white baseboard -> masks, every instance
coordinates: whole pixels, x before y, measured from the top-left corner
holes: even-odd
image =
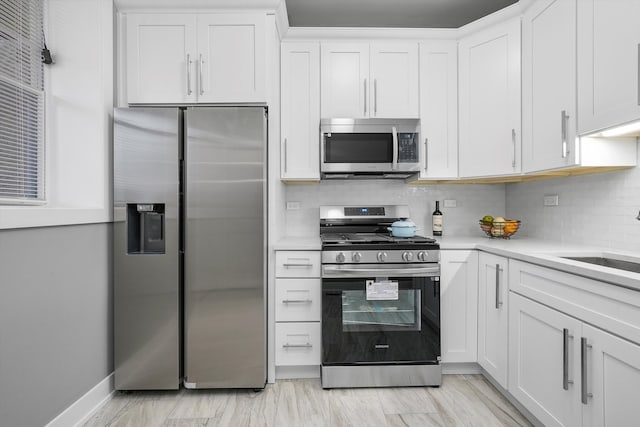
[[[455,363],[441,363],[442,369],[442,374],[478,374],[482,373],[481,368],[477,363],[465,363],[457,362]]]
[[[86,421],[105,403],[112,398],[114,391],[114,377],[112,373],[105,378],[66,409],[50,422],[45,427],[61,427],[78,426]]]
[[[320,365],[311,365],[309,366],[280,366],[276,367],[276,380],[293,379],[320,378]]]

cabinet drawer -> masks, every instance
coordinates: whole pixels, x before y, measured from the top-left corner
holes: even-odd
[[[321,327],[319,322],[301,322],[297,323],[276,323],[275,340],[276,345],[275,352],[275,364],[278,366],[292,366],[319,365],[321,360],[320,352],[321,340]]]
[[[634,342],[640,343],[640,292],[611,284],[564,272],[511,259],[509,266],[509,286],[511,290],[546,305]]]
[[[275,320],[279,322],[282,321],[321,321],[321,278],[313,279],[276,279],[275,306]]]
[[[320,277],[320,251],[276,251],[276,277]]]

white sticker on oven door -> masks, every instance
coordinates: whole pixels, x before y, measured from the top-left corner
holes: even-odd
[[[366,300],[398,300],[398,281],[382,281],[366,280]]]

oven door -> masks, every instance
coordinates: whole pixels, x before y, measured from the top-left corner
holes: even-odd
[[[406,273],[400,268],[390,268],[387,275],[376,267],[362,269],[372,274],[355,277],[351,268],[341,276],[339,272],[324,273],[322,281],[322,365],[387,364],[438,364],[440,357],[440,297],[439,276],[418,275],[415,268],[406,268]]]

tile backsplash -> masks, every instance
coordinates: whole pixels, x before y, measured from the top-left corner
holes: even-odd
[[[627,170],[612,172],[559,178],[506,185],[506,204],[508,216],[523,220],[519,235],[572,243],[581,243],[621,250],[640,251],[640,222],[636,218],[640,209],[640,166]],[[560,197],[558,206],[543,206],[543,196],[556,194]]]
[[[505,215],[505,184],[473,185],[444,184],[424,185],[409,185],[402,181],[388,180],[347,180],[345,181],[323,181],[318,184],[288,184],[285,190],[285,200],[289,202],[300,202],[300,210],[286,210],[286,230],[284,234],[291,236],[318,236],[319,205],[363,205],[406,204],[410,207],[411,219],[418,225],[418,234],[431,236],[431,214],[435,207],[435,201],[440,200],[440,208],[444,216],[444,236],[483,236],[477,222],[484,214]],[[444,207],[443,199],[456,200],[457,207],[453,208]]]

